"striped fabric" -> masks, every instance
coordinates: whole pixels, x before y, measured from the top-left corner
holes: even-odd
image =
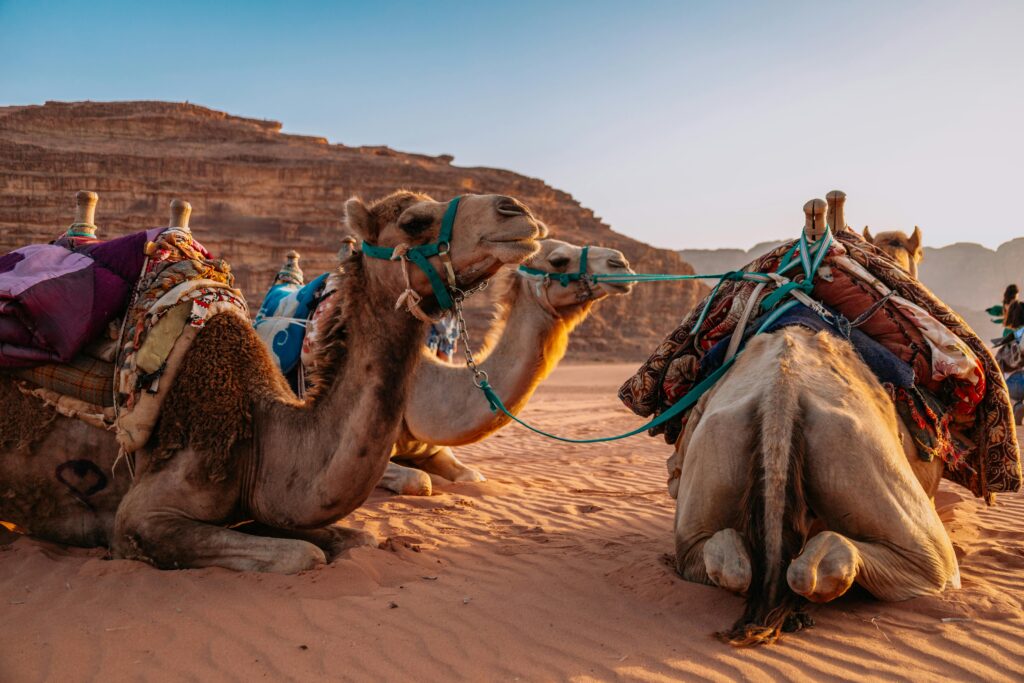
[[[66,364],[56,363],[41,365],[16,371],[16,375],[34,384],[54,391],[98,406],[109,407],[113,406],[113,365],[109,363],[80,354]]]

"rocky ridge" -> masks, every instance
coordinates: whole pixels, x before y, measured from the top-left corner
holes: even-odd
[[[289,249],[299,250],[307,277],[332,267],[341,232],[339,219],[345,199],[356,194],[370,201],[399,188],[414,189],[444,200],[459,193],[502,193],[520,198],[549,225],[555,238],[620,248],[638,271],[686,273],[694,271],[673,251],[656,249],[616,232],[568,194],[533,178],[498,169],[457,167],[447,155],[437,157],[400,152],[384,147],[350,147],[321,138],[282,133],[282,123],[238,117],[189,103],[149,102],[48,102],[42,106],[0,106],[0,254],[29,243],[50,241],[71,223],[75,191],[90,189],[100,194],[97,216],[101,237],[110,237],[166,223],[169,200],[182,198],[193,204],[192,226],[197,237],[215,253],[229,261],[250,304],[255,307]],[[573,337],[570,353],[575,358],[643,358],[697,301],[703,286],[686,283],[640,287],[630,296],[604,302]],[[475,301],[475,326],[482,330],[486,300]]]

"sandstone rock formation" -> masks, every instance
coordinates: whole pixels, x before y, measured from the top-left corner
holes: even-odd
[[[436,157],[398,152],[385,147],[348,147],[319,138],[281,133],[281,123],[242,118],[191,104],[161,102],[69,103],[49,102],[41,106],[0,106],[0,254],[27,243],[53,240],[71,222],[74,192],[83,188],[100,194],[97,220],[103,238],[166,223],[169,200],[179,196],[193,205],[191,225],[197,237],[215,253],[229,261],[250,304],[255,307],[289,249],[299,250],[306,274],[320,273],[332,265],[340,236],[339,218],[344,201],[355,193],[372,200],[397,188],[420,190],[442,199],[462,192],[505,193],[521,198],[549,224],[554,236],[578,243],[597,243],[621,249],[639,272],[694,272],[675,252],[657,249],[617,233],[567,194],[533,178],[498,169],[456,167],[448,155]],[[607,302],[573,336],[573,358],[639,358],[645,356],[698,300],[702,286],[689,283],[642,286],[631,296]],[[487,305],[482,297],[472,301],[478,312]],[[484,316],[473,315],[475,326],[481,328]]]

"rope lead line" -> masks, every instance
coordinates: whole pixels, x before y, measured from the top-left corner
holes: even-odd
[[[570,280],[588,279],[592,282],[647,282],[704,279],[718,279],[692,330],[697,335],[724,281],[746,280],[774,284],[778,287],[765,301],[765,311],[774,309],[754,334],[760,334],[784,314],[809,296],[816,273],[832,244],[832,231],[828,227],[820,240],[810,244],[803,233],[798,243],[783,257],[777,272],[768,274],[734,271],[713,275],[688,275],[642,274],[616,276],[586,275],[586,247],[582,259],[579,273],[557,275],[520,266],[520,271],[532,276],[541,275],[562,282],[562,277],[568,277],[562,284],[567,287]],[[693,406],[727,371],[742,354],[742,350],[726,360],[721,366],[692,388],[675,403],[648,422],[628,432],[614,436],[579,439],[558,436],[533,427],[509,411],[488,381],[487,373],[478,367],[469,344],[469,339],[460,299],[457,298],[454,305],[468,367],[473,374],[473,382],[483,393],[492,412],[499,412],[538,435],[566,443],[586,444],[615,441],[638,435],[672,420]],[[799,263],[802,267],[804,277],[802,282],[794,282],[781,275]],[[776,297],[771,306],[766,306],[768,298]],[[800,260],[792,260],[799,249]],[[787,296],[793,298],[782,303]]]

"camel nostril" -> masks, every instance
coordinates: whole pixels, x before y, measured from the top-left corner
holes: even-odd
[[[612,258],[608,260],[608,265],[610,268],[625,269],[629,269],[629,264],[625,260],[616,258]]]
[[[509,197],[502,197],[497,200],[495,209],[498,213],[505,216],[527,216],[529,213],[525,206],[514,199]]]

